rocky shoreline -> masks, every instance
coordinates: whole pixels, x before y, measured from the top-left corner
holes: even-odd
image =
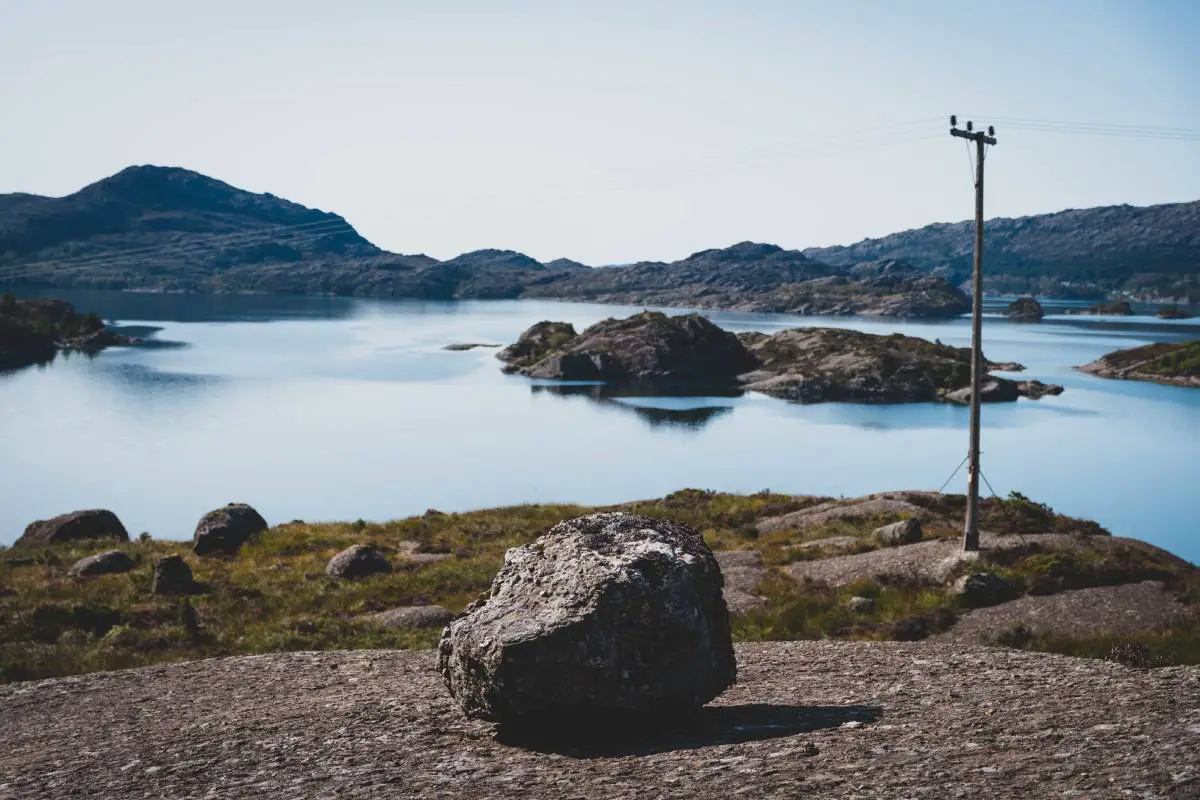
[[[1185,387],[1200,388],[1200,340],[1180,343],[1159,343],[1112,352],[1089,364],[1079,367],[1081,371],[1102,377],[1129,380],[1137,380]]]
[[[969,402],[970,351],[899,334],[883,336],[836,328],[793,328],[770,335],[754,332],[734,334],[720,328],[699,314],[669,316],[660,312],[644,312],[623,320],[607,319],[577,333],[569,323],[542,321],[523,332],[517,342],[498,353],[506,371],[534,378],[568,381],[602,381],[618,385],[638,385],[652,392],[658,387],[694,386],[699,391],[731,386],[801,403],[832,402],[894,403],[917,402]],[[985,402],[1001,402],[1061,393],[1063,387],[1035,381],[1019,381],[988,375],[982,395]],[[988,362],[989,369],[1020,371],[1021,364]]]
[[[64,301],[46,299],[20,300],[7,293],[0,301],[0,370],[10,370],[51,362],[58,353],[71,351],[94,354],[109,347],[138,345],[143,341],[105,327],[102,321],[93,314],[80,314],[71,304]]]

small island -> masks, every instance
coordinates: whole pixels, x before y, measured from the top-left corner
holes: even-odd
[[[1191,319],[1195,316],[1185,309],[1178,306],[1166,306],[1158,310],[1156,317],[1160,319],[1176,320]]]
[[[1129,349],[1114,351],[1078,369],[1101,377],[1145,381],[1196,388],[1200,388],[1200,339],[1181,343],[1157,343]]]
[[[1006,315],[1012,322],[1040,322],[1044,316],[1044,310],[1039,301],[1032,297],[1023,297],[1016,300],[1009,305],[1006,310]]]
[[[1129,316],[1133,315],[1133,310],[1129,302],[1125,301],[1114,301],[1095,304],[1083,309],[1077,309],[1067,312],[1073,314],[1104,316]]]
[[[93,354],[109,346],[127,346],[137,341],[106,328],[102,320],[94,314],[80,314],[71,304],[61,300],[47,299],[20,300],[10,293],[5,293],[0,299],[0,370],[10,370],[50,362],[59,351],[72,350]]]
[[[505,363],[504,370],[534,378],[571,381],[599,381],[621,385],[638,385],[651,392],[674,391],[685,385],[700,392],[735,387],[801,403],[838,402],[879,403],[935,402],[969,403],[971,351],[900,334],[878,335],[837,328],[797,328],[769,335],[757,332],[731,334],[697,313],[672,317],[660,312],[644,312],[628,318],[604,320],[579,333],[569,323],[544,321],[524,331],[516,343],[496,354]],[[1061,393],[1062,387],[1033,380],[1020,382],[988,375],[983,387],[982,400],[991,402]],[[988,368],[1018,371],[1020,364],[988,362]]]

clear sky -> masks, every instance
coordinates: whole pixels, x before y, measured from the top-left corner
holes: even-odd
[[[544,260],[565,256],[596,264],[676,257],[750,238],[795,247],[841,243],[974,213],[965,144],[948,136],[945,116],[953,111],[982,121],[1021,118],[1200,129],[1200,3],[1196,0],[729,0],[725,2],[504,0],[203,0],[0,0],[0,192],[68,193],[131,164],[177,165],[343,215],[369,239],[389,249],[444,258],[483,246],[517,249]],[[1017,129],[996,121],[1000,143],[987,160],[988,216],[1009,216],[1115,203],[1146,204],[1200,199],[1200,142]]]

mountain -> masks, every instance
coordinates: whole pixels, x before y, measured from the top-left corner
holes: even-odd
[[[16,271],[8,268],[20,264],[21,271],[56,283],[138,285],[148,277],[187,284],[215,272],[248,264],[355,258],[381,253],[339,216],[309,208],[266,194],[253,194],[185,169],[135,165],[60,199],[23,194],[0,196],[0,276]]]
[[[1120,292],[1200,299],[1200,201],[1139,207],[1126,205],[1068,210],[1051,214],[986,220],[984,237],[986,287],[992,291],[1097,298]],[[805,255],[836,265],[849,266],[860,262],[883,259],[901,259],[958,283],[969,278],[974,250],[974,221],[948,224],[939,223],[849,245],[806,249]]]
[[[187,169],[136,165],[61,198],[20,193],[0,195],[0,286],[82,287],[213,292],[258,292],[408,297],[431,299],[540,297],[801,313],[869,313],[946,316],[965,311],[965,297],[956,287],[969,273],[973,243],[971,223],[939,224],[842,247],[788,250],[773,244],[742,242],[723,249],[702,250],[675,262],[642,262],[615,268],[591,268],[563,257],[547,264],[512,250],[483,249],[442,261],[430,257],[386,252],[365,239],[342,217],[265,194],[251,193]],[[1122,291],[1200,299],[1200,202],[1138,208],[1118,206],[988,222],[986,249],[989,289],[1094,297]]]

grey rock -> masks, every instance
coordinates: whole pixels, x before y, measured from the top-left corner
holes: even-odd
[[[873,599],[865,596],[853,596],[846,603],[847,608],[857,613],[867,613],[873,610],[875,604]]]
[[[112,538],[128,542],[129,535],[117,516],[112,511],[101,509],[90,509],[71,512],[46,520],[41,520],[30,523],[15,544],[33,546],[54,544],[62,542],[98,538]]]
[[[127,554],[118,550],[111,550],[89,556],[79,560],[69,569],[71,574],[82,577],[105,574],[111,574],[127,572],[134,568],[134,562]]]
[[[877,528],[873,534],[877,541],[887,545],[899,545],[915,543],[923,539],[923,530],[919,518],[910,518]]]
[[[268,525],[261,515],[249,505],[242,503],[231,503],[226,506],[209,512],[202,517],[195,529],[193,551],[198,555],[234,555],[246,541],[255,535],[267,529]]]
[[[190,594],[194,586],[193,573],[180,554],[170,554],[159,559],[155,564],[152,585],[152,593],[160,595],[171,595]]]
[[[453,613],[441,606],[435,605],[423,605],[390,609],[369,616],[370,621],[380,627],[397,630],[441,628],[448,624],[454,617]]]
[[[978,608],[995,605],[1011,600],[1017,596],[1016,587],[1008,580],[992,573],[978,572],[960,577],[953,585],[953,591],[963,605],[969,608]]]
[[[356,544],[336,554],[329,562],[326,569],[327,574],[334,577],[355,580],[367,577],[374,574],[389,573],[391,569],[391,564],[383,553],[371,545]]]
[[[699,533],[671,520],[620,513],[600,513],[565,521],[531,544],[509,550],[489,594],[472,605],[445,629],[439,648],[439,669],[447,686],[467,716],[504,723],[563,722],[578,725],[589,719],[606,719],[670,713],[703,705],[736,681],[736,673],[720,567]]]

